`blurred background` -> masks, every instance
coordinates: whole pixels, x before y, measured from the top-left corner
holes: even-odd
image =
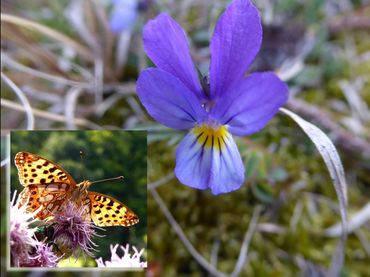
[[[259,133],[236,140],[246,167],[246,183],[239,191],[215,197],[209,191],[198,191],[181,185],[173,176],[176,146],[185,134],[159,126],[146,113],[136,96],[135,81],[142,69],[153,66],[142,49],[141,31],[146,21],[164,11],[174,17],[186,31],[190,41],[192,58],[201,72],[206,74],[209,64],[209,40],[218,17],[230,1],[182,0],[102,1],[96,0],[54,1],[38,0],[32,1],[2,0],[1,37],[2,81],[1,85],[2,165],[6,163],[5,140],[11,129],[149,129],[148,160],[148,251],[149,269],[145,272],[149,276],[210,276],[210,269],[203,265],[201,257],[220,272],[230,274],[235,268],[242,242],[251,225],[255,227],[248,244],[248,257],[239,276],[321,276],[330,265],[340,234],[336,225],[340,222],[336,194],[326,168],[314,145],[291,119],[280,113]],[[368,0],[315,0],[311,1],[271,0],[253,1],[260,10],[264,30],[263,45],[250,71],[275,71],[290,87],[290,98],[286,107],[319,127],[332,139],[338,150],[345,168],[348,186],[350,220],[357,219],[349,235],[345,250],[345,264],[341,271],[341,276],[368,276],[370,260],[369,200],[370,196],[370,110],[370,4]],[[174,227],[180,229],[188,240],[188,244],[174,232]],[[66,156],[56,156],[55,161],[62,162]],[[68,168],[76,179],[79,175]],[[85,166],[93,170],[97,167]]]

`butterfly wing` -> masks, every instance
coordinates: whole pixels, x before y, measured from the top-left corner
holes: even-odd
[[[91,206],[90,212],[91,214],[91,218],[95,225],[103,227],[104,226],[130,226],[135,224],[139,222],[139,220],[135,213],[126,206],[117,200],[113,198],[106,195],[95,192],[88,192],[88,196],[90,200]]]
[[[34,212],[39,209],[41,209],[36,216],[41,220],[50,216],[51,216],[61,209],[65,201],[76,187],[76,183],[69,173],[59,166],[52,162],[40,156],[26,152],[18,152],[15,157],[15,162],[18,172],[20,183],[25,187],[21,194],[21,205],[27,204],[27,212]]]
[[[40,209],[36,216],[38,218],[41,220],[54,215],[61,210],[67,198],[66,185],[65,183],[58,184],[55,183],[46,185],[42,184],[32,184],[25,187],[21,193],[21,199],[20,206],[27,205],[26,211],[32,213]]]
[[[15,163],[18,170],[19,180],[23,186],[27,186],[31,184],[43,184],[60,183],[64,183],[70,186],[76,186],[76,183],[70,174],[65,170],[59,166],[52,162],[48,160],[37,155],[26,152],[18,152],[15,157]]]

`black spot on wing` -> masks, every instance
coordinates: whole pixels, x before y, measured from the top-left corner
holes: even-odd
[[[114,202],[115,201],[109,200],[109,204],[108,202],[107,206],[113,206]]]

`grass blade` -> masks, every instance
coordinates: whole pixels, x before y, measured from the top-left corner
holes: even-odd
[[[348,204],[347,187],[344,170],[340,157],[334,145],[327,135],[317,127],[310,123],[291,111],[284,108],[280,108],[280,111],[292,118],[302,129],[312,141],[322,156],[332,179],[335,190],[338,198],[341,218],[342,226],[342,232],[340,241],[335,254],[332,259],[332,264],[328,274],[330,276],[338,276],[344,261],[344,249],[347,236],[347,208]]]
[[[24,27],[34,31],[37,31],[53,39],[61,42],[69,46],[74,49],[82,56],[89,61],[93,61],[93,56],[90,51],[86,47],[82,45],[65,35],[61,33],[42,24],[33,21],[9,14],[1,13],[1,22],[15,24],[15,25]]]

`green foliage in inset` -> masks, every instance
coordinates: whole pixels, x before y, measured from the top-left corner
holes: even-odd
[[[99,192],[115,198],[124,203],[138,215],[140,222],[132,227],[106,227],[104,231],[97,232],[105,237],[97,237],[94,241],[98,246],[97,257],[103,257],[103,260],[110,259],[110,244],[119,244],[124,245],[128,243],[135,246],[139,249],[146,248],[147,220],[147,192],[146,188],[147,182],[147,144],[145,131],[18,131],[13,131],[11,135],[11,157],[14,157],[17,152],[24,151],[36,154],[54,162],[68,171],[77,183],[85,180],[96,181],[123,175],[125,179],[94,184],[88,190]],[[15,165],[11,167],[11,179],[12,189],[22,190]],[[83,150],[83,160],[80,159],[80,150]]]

